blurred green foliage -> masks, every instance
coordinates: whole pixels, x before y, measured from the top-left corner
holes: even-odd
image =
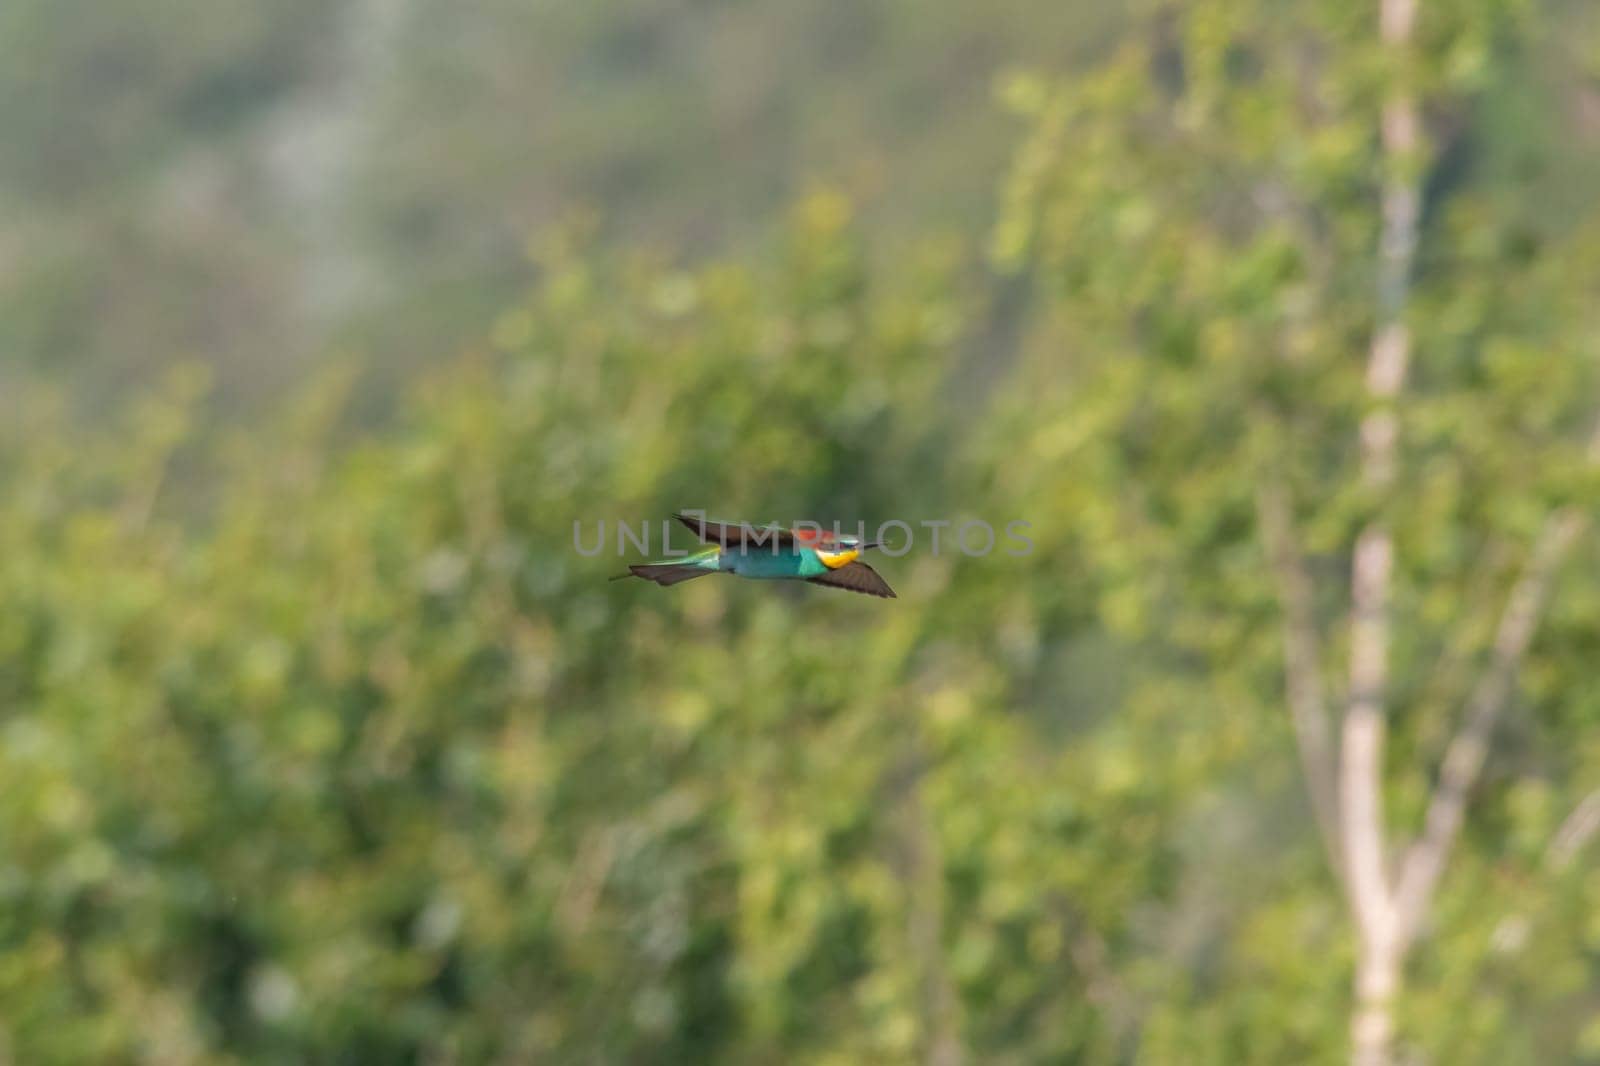
[[[792,4],[776,0],[637,0],[599,5],[493,0],[463,6],[434,0],[222,1],[126,0],[110,13],[82,0],[12,0],[0,14],[0,191],[0,340],[7,363],[70,379],[82,405],[99,410],[173,361],[214,365],[222,400],[246,408],[291,384],[336,346],[372,353],[390,375],[453,358],[531,278],[526,243],[579,212],[600,218],[606,243],[673,256],[769,251],[785,207],[819,180],[848,190],[889,247],[917,241],[925,230],[981,227],[1014,131],[990,105],[997,72],[1018,63],[1054,64],[1093,55],[1118,18],[1098,5],[885,0]]]
[[[7,456],[3,599],[6,944],[0,988],[11,1046],[29,1061],[133,1057],[555,1058],[560,1061],[917,1058],[935,1024],[993,1057],[1116,1053],[1130,1045],[1134,1016],[1097,1009],[1142,934],[1126,901],[1171,891],[1178,805],[1216,746],[1209,729],[1178,730],[1137,711],[1078,742],[1037,745],[1038,729],[1083,729],[1101,708],[1057,706],[1043,672],[1055,645],[1094,638],[1079,567],[1038,560],[1048,583],[992,582],[993,561],[944,556],[891,566],[912,609],[716,581],[677,597],[602,580],[621,563],[574,553],[572,520],[660,515],[711,490],[754,513],[983,514],[964,496],[987,477],[988,461],[936,427],[949,419],[933,389],[951,363],[961,320],[946,256],[933,255],[884,292],[865,277],[841,198],[818,192],[800,205],[783,268],[767,278],[731,269],[626,278],[553,253],[545,284],[495,324],[496,349],[434,381],[395,432],[336,449],[328,441],[348,379],[319,385],[272,427],[253,428],[213,454],[178,381],[92,448],[72,447],[37,423]],[[177,468],[217,485],[205,515],[168,515],[161,481]]]
[[[77,417],[83,380],[30,390],[0,432],[0,1054],[19,1062],[1325,1062],[1343,1057],[1351,948],[1342,902],[1313,838],[1283,705],[1278,613],[1254,514],[1263,483],[1292,490],[1336,660],[1342,560],[1363,517],[1385,507],[1400,540],[1391,819],[1412,828],[1497,608],[1544,513],[1600,488],[1577,451],[1600,394],[1592,174],[1593,16],[1580,4],[1427,5],[1420,86],[1429,103],[1432,183],[1413,312],[1418,352],[1397,495],[1374,500],[1356,478],[1354,444],[1371,302],[1380,70],[1367,9],[1226,0],[1137,12],[1115,28],[1081,7],[872,4],[856,10],[707,2],[412,10],[374,64],[382,137],[325,165],[366,183],[355,225],[390,257],[382,299],[310,219],[284,232],[276,193],[234,201],[262,148],[247,132],[319,64],[337,6],[222,4],[210,18],[143,0],[122,16],[26,2],[0,13],[0,133],[65,153],[0,161],[0,198],[34,213],[0,254],[0,345],[39,362],[103,349],[141,384],[92,427]],[[1600,777],[1600,559],[1586,541],[1562,580],[1402,1005],[1407,1049],[1434,1062],[1545,1062],[1600,1057],[1600,886],[1592,860],[1551,862],[1551,835]],[[1030,521],[1031,556],[885,558],[897,602],[715,579],[668,591],[605,580],[623,561],[577,554],[572,523],[657,521],[687,505],[737,519]],[[291,342],[254,300],[293,289],[311,262],[359,310],[304,337],[373,336],[437,350],[388,418],[370,412],[372,377],[343,360],[248,415],[213,401],[216,370],[150,371],[186,352],[205,364]],[[880,149],[892,174],[921,173],[923,149],[953,173],[1015,136],[1009,170],[961,174],[1000,200],[993,232],[962,213],[920,227],[925,203],[810,177],[776,150],[802,81],[839,110],[873,78],[860,121],[788,120],[855,145],[910,127]],[[533,150],[626,219],[697,198],[702,219],[795,204],[758,253],[687,266],[630,250],[630,229],[557,224],[551,184],[523,205],[513,157]],[[705,184],[720,137],[685,119],[709,93],[709,77],[774,190],[742,174]],[[934,45],[970,40],[1041,71],[1003,79],[1012,125],[989,108],[988,85]],[[117,168],[86,166],[46,133],[105,102],[83,142]],[[1059,61],[1047,50],[1059,20],[1102,46]],[[947,67],[956,116],[915,117]],[[795,44],[786,83],[762,61],[768,33]],[[188,276],[241,298],[198,316]],[[547,78],[592,86],[581,106],[536,92]],[[162,162],[192,153],[209,160],[179,179]]]

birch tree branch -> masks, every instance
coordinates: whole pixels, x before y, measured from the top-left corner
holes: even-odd
[[[1552,874],[1563,873],[1600,830],[1600,788],[1587,794],[1565,818],[1552,836],[1543,856],[1543,867]],[[1525,911],[1505,916],[1499,921],[1491,935],[1490,944],[1499,953],[1516,952],[1526,943],[1533,926],[1533,918]]]
[[[1589,793],[1566,818],[1553,836],[1546,855],[1547,865],[1555,870],[1564,870],[1577,855],[1600,830],[1600,788]]]
[[[1571,506],[1552,513],[1542,529],[1526,568],[1512,589],[1497,626],[1488,664],[1469,698],[1464,723],[1447,746],[1438,781],[1431,796],[1421,836],[1406,850],[1394,899],[1400,935],[1408,941],[1416,935],[1460,831],[1467,800],[1483,769],[1493,731],[1509,697],[1517,674],[1542,615],[1557,571],[1588,522],[1586,516]],[[1600,462],[1600,430],[1598,426],[1589,443],[1589,461]]]
[[[1321,654],[1314,607],[1314,590],[1295,536],[1292,509],[1286,489],[1277,482],[1269,482],[1258,495],[1256,506],[1283,613],[1284,670],[1286,692],[1302,770],[1321,840],[1336,878],[1344,879],[1344,866],[1339,844],[1336,763],[1321,670]]]

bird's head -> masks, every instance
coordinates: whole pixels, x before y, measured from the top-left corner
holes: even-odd
[[[819,532],[811,538],[811,545],[822,562],[831,569],[837,569],[857,560],[866,550],[877,546],[878,542],[827,532]]]

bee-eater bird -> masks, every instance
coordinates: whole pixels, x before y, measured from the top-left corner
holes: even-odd
[[[727,573],[746,578],[768,580],[798,580],[888,598],[897,597],[886,581],[859,556],[878,544],[815,528],[752,527],[746,524],[711,521],[692,515],[673,515],[710,547],[684,557],[631,565],[628,574],[617,575],[612,580],[635,576],[666,586],[716,573]]]

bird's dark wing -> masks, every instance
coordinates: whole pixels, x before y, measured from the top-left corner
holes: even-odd
[[[678,564],[634,564],[629,567],[630,574],[653,582],[665,587],[718,572],[713,570]]]
[[[894,592],[883,578],[872,568],[864,562],[854,561],[842,567],[808,579],[812,583],[849,590],[885,598],[897,598]]]
[[[755,527],[742,523],[727,523],[708,520],[695,515],[678,513],[673,516],[704,542],[726,547],[772,548],[775,544],[784,548],[794,546],[794,537],[792,531],[773,526]]]

